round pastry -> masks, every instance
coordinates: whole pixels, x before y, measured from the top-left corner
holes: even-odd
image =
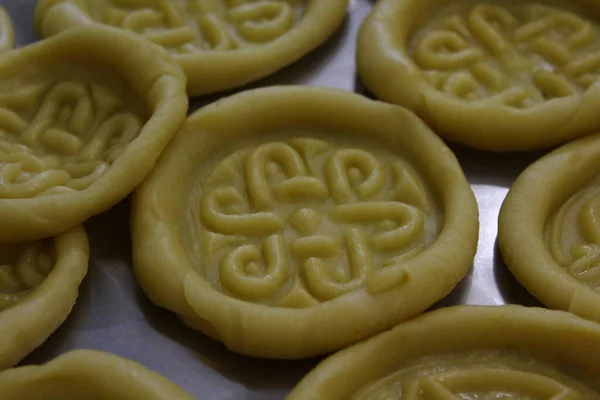
[[[14,41],[14,32],[12,22],[10,17],[2,6],[0,6],[0,54],[8,51],[13,49],[15,44]]]
[[[54,238],[34,242],[0,245],[0,370],[13,366],[41,344],[65,321],[77,298],[79,285],[87,273],[89,257],[89,248],[87,236],[83,227],[79,227]],[[4,399],[5,392],[0,389]]]
[[[498,243],[506,264],[523,286],[547,306],[572,312],[581,316],[600,322],[600,216],[600,135],[596,134],[573,142],[558,149],[530,165],[518,178],[511,188],[502,206],[499,218]]]
[[[107,400],[193,400],[193,398],[169,380],[136,362],[108,353],[90,350],[75,350],[60,356],[42,366],[25,366],[0,372],[0,391],[5,399],[16,400]]]
[[[0,242],[16,242],[34,240],[59,234],[108,209],[128,195],[149,173],[159,155],[186,118],[188,100],[185,91],[185,76],[167,52],[136,37],[117,30],[100,27],[84,27],[65,32],[55,37],[3,55],[0,59],[0,222]]]
[[[454,155],[415,115],[403,109],[338,90],[304,87],[274,87],[241,93],[210,105],[191,116],[159,161],[154,171],[134,195],[132,214],[133,265],[141,286],[153,302],[178,314],[185,323],[222,342],[233,351],[252,356],[272,358],[299,358],[329,352],[370,336],[423,311],[450,292],[470,268],[476,248],[478,233],[478,214],[476,200]]]
[[[600,62],[600,6],[595,2],[580,0],[570,2],[568,10],[550,2],[523,1],[517,2],[500,1],[380,0],[360,28],[357,49],[358,70],[366,86],[380,99],[412,109],[446,139],[480,149],[495,151],[529,150],[554,146],[600,129],[600,86],[598,82]]]
[[[296,61],[326,41],[342,23],[347,10],[348,0],[152,0],[148,1],[120,0],[39,0],[36,12],[35,23],[40,36],[47,37],[74,26],[97,23],[113,26],[134,32],[151,41],[168,49],[181,65],[187,76],[188,95],[195,96],[236,88],[269,75]]]
[[[426,314],[370,339],[340,352],[325,360],[306,376],[288,396],[285,400],[401,400],[518,399],[598,399],[600,392],[600,352],[600,326],[563,312],[517,306],[481,307],[460,306],[443,309]]]

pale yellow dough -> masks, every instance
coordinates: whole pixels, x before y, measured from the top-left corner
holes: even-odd
[[[108,353],[90,350],[75,350],[60,356],[44,365],[38,366],[25,366],[5,371],[0,373],[0,391],[3,399],[10,400],[166,400],[194,400],[191,396],[166,378],[136,362]]]
[[[255,357],[298,358],[329,352],[365,338],[421,312],[450,292],[470,268],[477,245],[478,215],[475,198],[453,153],[416,116],[406,110],[342,91],[304,87],[276,87],[245,92],[216,102],[192,115],[165,152],[150,177],[134,194],[132,217],[133,262],[139,282],[153,302],[178,314],[187,324],[220,341],[234,351]]]
[[[35,23],[40,36],[47,37],[74,26],[98,23],[113,26],[137,33],[148,40],[167,48],[179,62],[187,76],[188,95],[196,96],[239,87],[269,75],[296,61],[326,41],[343,22],[349,0],[149,0],[141,2],[136,0],[39,0],[36,12]]]
[[[455,400],[500,399],[511,400],[528,399],[551,400],[565,399],[600,400],[600,326],[563,312],[517,306],[482,307],[458,306],[431,312],[329,357],[308,374],[287,397],[286,400]]]
[[[554,146],[600,129],[600,85],[598,81],[600,68],[600,6],[598,2],[583,0],[563,2],[456,0],[380,0],[360,28],[357,47],[357,68],[366,86],[380,99],[412,109],[445,139],[479,149],[495,151],[529,150]]]
[[[4,53],[13,49],[15,44],[14,39],[14,32],[12,22],[10,17],[2,6],[0,6],[0,54]]]
[[[64,322],[71,310],[78,295],[78,287],[88,271],[89,249],[87,236],[83,227],[78,227],[55,238],[37,242],[0,245],[0,370],[13,366],[41,344]],[[1,397],[5,400],[5,392],[0,388]]]
[[[529,166],[514,183],[503,203],[499,219],[499,245],[507,265],[519,281],[535,296],[549,307],[569,311],[584,317],[600,322],[600,218],[598,213],[600,205],[600,135],[596,134],[563,146]]]
[[[159,155],[186,118],[188,101],[185,91],[185,78],[179,67],[166,51],[120,31],[99,27],[84,27],[68,31],[52,38],[6,54],[0,58],[0,222],[0,242],[20,242],[57,235],[108,209],[128,195],[149,173]]]

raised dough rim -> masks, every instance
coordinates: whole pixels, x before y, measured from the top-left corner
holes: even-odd
[[[0,366],[0,370],[13,366],[41,344],[62,324],[69,314],[78,296],[79,285],[87,273],[89,260],[89,245],[87,235],[82,225],[68,232],[54,238],[56,251],[56,263],[52,270],[40,285],[36,288],[22,301],[12,307],[0,312]]]
[[[3,222],[3,228],[0,232],[0,242],[16,242],[34,240],[59,234],[83,222],[90,217],[106,210],[127,196],[149,173],[161,152],[184,121],[188,105],[188,99],[185,93],[185,76],[166,51],[157,46],[150,45],[132,35],[104,27],[81,27],[64,32],[56,36],[9,53],[0,58],[0,75],[13,75],[15,67],[33,57],[45,59],[55,57],[58,51],[62,58],[74,57],[70,48],[77,48],[81,58],[104,58],[103,54],[110,54],[119,61],[110,64],[125,76],[139,95],[143,94],[147,110],[153,112],[139,134],[127,147],[121,156],[103,175],[88,188],[73,194],[58,195],[21,199],[0,199],[0,218]]]
[[[579,282],[553,260],[545,241],[545,231],[548,217],[561,206],[567,199],[596,175],[600,165],[600,133],[576,141],[559,148],[538,160],[525,169],[512,186],[507,195],[500,210],[498,230],[498,244],[506,264],[513,274],[528,291],[549,307],[569,311],[582,317],[600,322],[600,295],[590,288]]]
[[[136,391],[140,388],[146,391],[143,395],[145,400],[193,400],[190,396],[177,386],[166,378],[136,362],[113,354],[94,350],[74,350],[61,355],[41,366],[24,366],[5,371],[0,373],[0,391],[6,390],[2,386],[11,385],[35,385],[35,382],[54,379],[64,380],[65,376],[83,380],[92,381],[91,387],[97,390],[103,386],[112,387],[119,383],[119,390],[128,391],[132,390]],[[104,385],[99,385],[95,381],[100,381]],[[132,385],[132,381],[138,385]]]
[[[360,390],[394,372],[405,364],[435,355],[421,344],[430,337],[439,337],[438,343],[442,348],[448,346],[443,339],[445,330],[460,331],[460,340],[464,345],[446,349],[442,355],[477,350],[485,350],[487,346],[504,345],[510,350],[523,349],[526,355],[535,339],[516,334],[506,341],[503,332],[526,329],[533,329],[542,334],[544,338],[562,339],[578,337],[577,344],[584,343],[584,347],[592,354],[596,354],[596,363],[588,360],[587,367],[591,366],[600,374],[597,351],[600,344],[600,325],[579,318],[569,313],[538,308],[513,305],[503,306],[453,306],[426,313],[358,344],[340,351],[326,359],[304,377],[286,398],[286,400],[338,400],[345,399]],[[569,354],[569,346],[555,347],[543,343],[542,348],[555,354],[544,357],[553,361],[565,361],[563,357],[557,355],[564,351]],[[375,366],[368,358],[376,357],[382,361]],[[470,325],[479,325],[475,331],[461,328]],[[346,389],[346,393],[338,392],[340,387]],[[580,362],[571,356],[571,363]]]
[[[285,34],[271,42],[256,48],[224,52],[203,53],[192,55],[174,55],[187,75],[187,91],[190,96],[199,96],[236,88],[270,75],[301,58],[324,42],[340,27],[346,14],[349,0],[308,0],[306,15],[298,24]],[[43,36],[55,33],[56,26],[66,21],[61,13],[65,10],[60,8],[58,14],[52,16],[52,32],[44,32],[46,17],[53,6],[66,0],[40,0],[36,8],[34,23],[37,31]],[[89,20],[69,18],[67,24],[76,26],[80,24],[99,23]],[[66,26],[59,29],[66,29],[71,26]]]
[[[478,220],[476,201],[453,154],[414,114],[395,106],[377,102],[340,90],[283,86],[254,90],[235,95],[212,104],[192,115],[162,156],[152,174],[134,194],[132,214],[132,231],[134,268],[139,282],[153,302],[177,313],[189,324],[222,341],[232,350],[251,356],[275,358],[300,358],[332,351],[389,327],[424,310],[448,293],[466,274],[472,263],[477,242]],[[428,256],[419,255],[406,264],[412,278],[422,283],[423,276],[435,269],[437,286],[427,281],[430,294],[428,298],[401,311],[394,311],[405,305],[406,286],[375,296],[368,295],[364,289],[308,309],[301,310],[268,308],[228,297],[215,290],[197,274],[185,255],[179,236],[174,230],[177,223],[165,208],[174,201],[162,204],[161,197],[168,192],[160,189],[168,180],[170,196],[184,184],[180,180],[168,179],[171,170],[178,170],[181,177],[188,174],[176,165],[190,150],[201,146],[193,137],[208,137],[209,133],[195,133],[203,127],[210,132],[213,119],[220,120],[233,111],[242,121],[256,110],[268,110],[282,120],[304,118],[285,118],[272,108],[292,106],[304,103],[313,116],[318,110],[330,110],[335,107],[337,112],[342,109],[356,120],[367,115],[396,126],[397,130],[408,127],[416,133],[388,139],[418,150],[422,154],[410,154],[429,168],[427,180],[441,180],[441,204],[445,217],[444,227]],[[285,334],[282,321],[289,321],[290,326],[301,320],[300,328],[293,328],[295,335]],[[307,340],[305,335],[316,331],[321,332],[317,340]],[[336,335],[325,333],[337,318]],[[432,153],[439,157],[433,164],[426,155]],[[384,310],[375,318],[370,309]],[[190,297],[194,298],[196,310],[190,305]],[[293,107],[288,115],[300,114]],[[293,346],[286,345],[286,341],[295,341]],[[243,108],[248,116],[239,116]],[[204,290],[192,290],[199,285]],[[419,296],[423,295],[421,286],[418,290]],[[320,312],[313,317],[316,308]],[[353,316],[339,316],[345,313]]]
[[[521,151],[552,147],[592,132],[600,127],[600,116],[597,112],[597,107],[600,102],[600,83],[595,84],[580,95],[554,99],[528,109],[517,109],[501,105],[489,105],[453,99],[434,88],[424,78],[420,69],[407,54],[406,47],[412,36],[413,25],[417,23],[410,13],[420,9],[434,9],[440,4],[452,3],[458,0],[380,0],[360,26],[357,44],[357,67],[362,80],[380,99],[412,109],[427,122],[438,134],[451,141],[478,149],[492,151]],[[576,0],[583,5],[594,8],[600,14],[600,5],[586,0]],[[407,27],[402,31],[397,30],[397,26]],[[575,126],[576,121],[582,121]]]

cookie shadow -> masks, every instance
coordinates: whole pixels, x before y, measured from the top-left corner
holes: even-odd
[[[468,272],[458,284],[454,288],[447,296],[440,300],[430,307],[427,311],[431,311],[436,310],[442,308],[458,305],[466,304],[471,286],[472,280],[473,270],[474,266],[472,265]]]
[[[251,358],[231,352],[221,343],[210,338],[199,332],[188,327],[174,314],[152,304],[142,291],[138,289],[137,293],[139,306],[147,321],[155,331],[184,347],[195,355],[202,364],[228,379],[242,385],[250,390],[281,389],[287,390],[301,380],[323,357],[289,361]]]
[[[532,307],[546,307],[526,290],[512,274],[506,265],[501,254],[497,240],[494,247],[494,276],[498,289],[504,300],[505,304],[514,304]]]

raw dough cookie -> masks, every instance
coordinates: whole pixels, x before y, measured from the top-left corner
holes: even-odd
[[[475,198],[453,154],[419,119],[406,110],[342,91],[302,87],[276,87],[245,92],[212,104],[192,116],[170,146],[147,181],[134,194],[132,235],[135,271],[142,287],[154,303],[174,311],[189,325],[222,342],[234,351],[257,357],[298,358],[332,351],[385,329],[424,310],[450,292],[469,269],[475,253],[479,218]]]
[[[70,312],[78,295],[79,285],[87,273],[89,257],[89,246],[84,227],[78,227],[56,238],[33,242],[0,245],[0,370],[14,365],[45,341],[63,322]],[[1,397],[6,399],[4,391],[0,388]]]
[[[9,16],[4,8],[0,5],[0,54],[4,53],[14,48],[14,34],[12,22]]]
[[[166,378],[133,361],[112,354],[90,350],[76,350],[60,356],[43,366],[26,366],[6,371],[0,373],[0,391],[3,399],[12,400],[175,400],[194,400],[187,393]]]
[[[535,296],[549,307],[566,310],[587,318],[600,321],[600,135],[595,135],[576,141],[558,149],[529,166],[514,183],[503,204],[499,220],[499,245],[506,263],[518,280]]]
[[[357,54],[358,70],[367,87],[381,99],[413,109],[441,135],[449,140],[481,149],[497,151],[526,150],[553,146],[600,129],[600,85],[598,81],[600,66],[600,3],[582,0],[564,2],[565,6],[553,5],[559,2],[512,1],[380,0],[360,28]]]
[[[522,399],[557,400],[561,399],[600,400],[600,326],[563,312],[517,306],[485,307],[463,307],[448,308],[429,313],[336,354],[324,361],[305,377],[285,400],[401,400]]]
[[[36,44],[6,54],[0,58],[0,222],[0,242],[20,242],[56,235],[111,207],[130,193],[150,171],[161,152],[185,119],[188,101],[185,91],[185,79],[180,69],[165,50],[123,32],[101,27],[85,27],[72,30]]]
[[[188,93],[193,96],[211,93],[241,86],[271,74],[301,58],[328,39],[341,24],[346,13],[348,0],[144,0],[39,0],[35,21],[39,34],[46,37],[73,26],[98,22],[136,32],[147,39],[168,49],[182,66],[188,78]]]

